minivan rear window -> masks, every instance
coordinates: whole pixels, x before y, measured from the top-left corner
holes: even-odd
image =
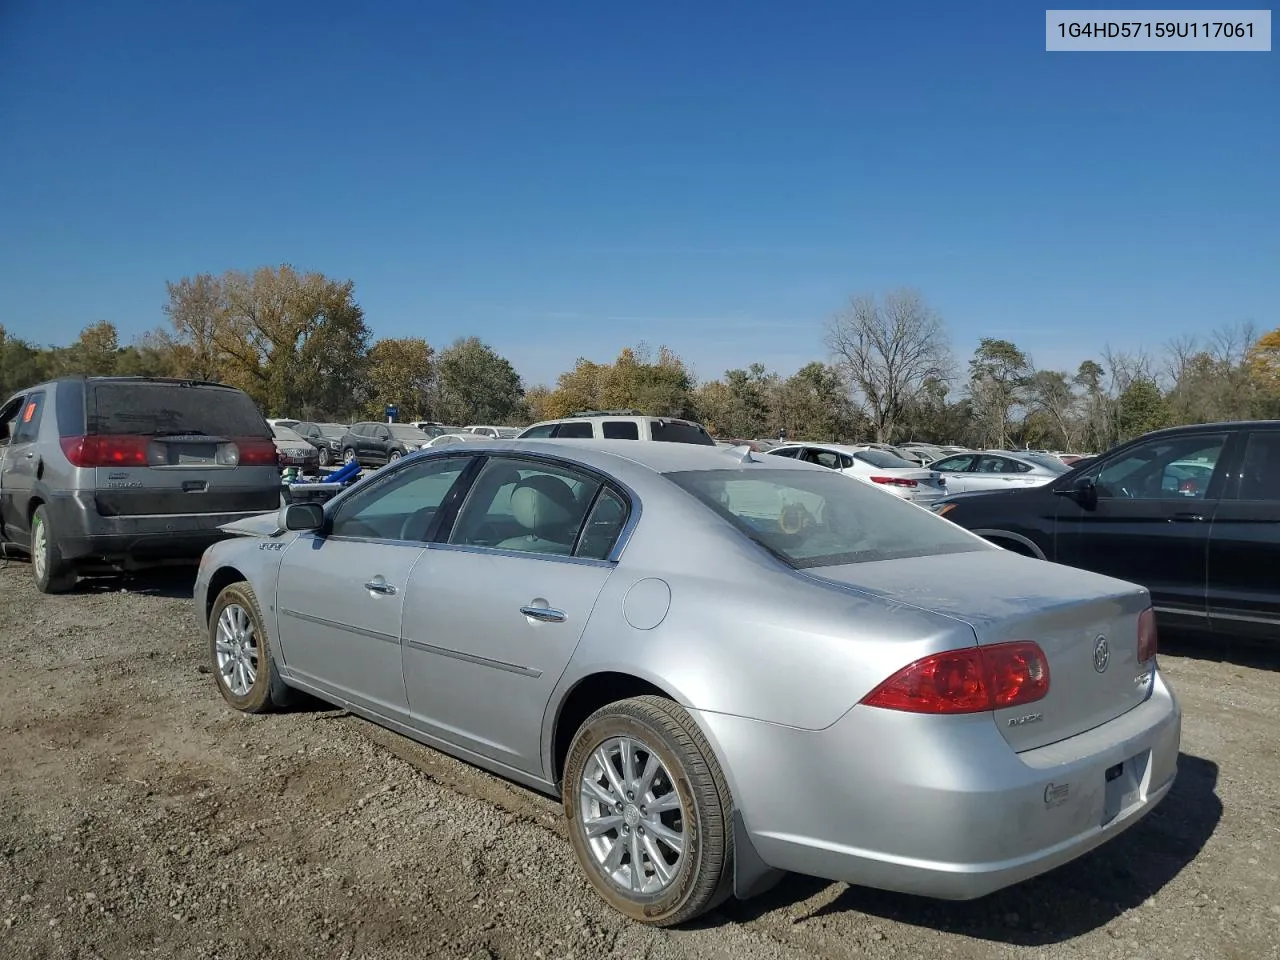
[[[271,438],[272,433],[259,409],[247,395],[239,390],[210,386],[141,381],[137,382],[104,382],[92,384],[88,404],[88,434],[95,435],[195,435]]]
[[[705,430],[697,424],[681,421],[655,420],[650,423],[653,441],[671,442],[715,446],[715,442]]]

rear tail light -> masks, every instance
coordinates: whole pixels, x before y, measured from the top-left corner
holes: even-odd
[[[279,466],[280,462],[279,453],[274,443],[269,439],[249,437],[235,439],[234,444],[238,451],[238,463],[242,466]]]
[[[1149,607],[1141,613],[1138,623],[1138,646],[1137,655],[1139,663],[1146,663],[1156,656],[1158,649],[1158,637],[1155,614],[1153,608]]]
[[[114,436],[74,436],[61,438],[60,444],[65,456],[72,465],[83,468],[104,467],[148,467],[150,438],[140,436]]]
[[[1043,651],[1033,642],[1018,641],[991,646],[968,648],[932,655],[913,662],[882,683],[861,701],[864,705],[922,714],[960,714],[984,712],[1033,703],[1047,696],[1050,684],[1049,666]]]
[[[914,488],[918,486],[917,480],[887,476],[871,476],[870,480],[875,483],[884,485]]]

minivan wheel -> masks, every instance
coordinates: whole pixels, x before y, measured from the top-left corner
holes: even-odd
[[[34,580],[39,591],[48,594],[64,593],[72,589],[76,582],[75,572],[62,557],[56,539],[56,532],[49,522],[47,508],[41,504],[33,513],[31,531],[31,561]]]
[[[327,447],[321,447],[318,451],[318,464],[322,467],[327,467],[331,465],[331,461],[332,459],[330,451]]]
[[[600,896],[620,913],[636,921],[657,926],[671,926],[687,922],[722,902],[731,892],[733,854],[730,791],[712,750],[691,716],[676,703],[656,696],[642,696],[609,704],[589,716],[574,737],[566,761],[562,791],[571,842],[578,861]]]
[[[249,713],[264,713],[286,706],[292,698],[291,691],[277,673],[256,595],[248,582],[242,581],[227,586],[216,599],[209,620],[209,647],[215,681],[222,696],[236,709]]]
[[[342,453],[343,463],[348,464],[354,461],[356,457],[354,449],[350,448],[345,448]]]

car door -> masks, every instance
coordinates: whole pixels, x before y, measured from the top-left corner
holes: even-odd
[[[402,620],[411,573],[423,557],[430,528],[450,493],[472,461],[467,457],[424,460],[392,470],[332,505],[327,530],[301,535],[288,546],[282,559],[276,594],[278,635],[286,669],[298,679],[387,718],[406,720],[408,711],[401,652]]]
[[[978,456],[975,471],[980,482],[990,485],[984,489],[1006,489],[1041,485],[1046,479],[1035,473],[1031,465],[1008,457],[988,454]]]
[[[968,492],[974,488],[970,485],[971,471],[977,460],[977,454],[963,454],[945,458],[930,465],[930,469],[938,471],[946,477],[946,488],[949,493],[959,493]]]
[[[1226,470],[1223,455],[1228,437],[1227,432],[1179,433],[1127,446],[1102,459],[1084,474],[1094,481],[1097,497],[1093,504],[1066,495],[1057,498],[1053,557],[1055,561],[1142,584],[1149,589],[1158,611],[1168,619],[1205,625],[1209,534]],[[1206,464],[1212,472],[1209,485],[1181,490],[1177,471],[1169,468],[1180,461]]]
[[[28,533],[26,529],[25,501],[19,502],[16,491],[30,486],[24,482],[26,454],[31,450],[29,443],[25,444],[17,437],[26,403],[26,395],[20,395],[12,398],[0,408],[0,540],[18,541],[24,544],[28,543]]]
[[[30,542],[28,506],[33,495],[40,459],[38,455],[37,442],[45,404],[44,391],[35,391],[27,394],[20,400],[10,427],[11,433],[2,468],[4,478],[0,480],[0,493],[7,505],[6,523],[9,537],[16,542],[26,544]]]
[[[1280,555],[1280,429],[1272,427],[1238,435],[1235,441],[1239,449],[1238,466],[1232,470],[1210,528],[1207,586],[1207,607],[1213,630],[1224,634],[1274,639],[1280,634],[1280,579],[1277,575],[1277,559]]]
[[[413,722],[422,732],[519,771],[541,777],[541,722],[552,691],[568,664],[598,597],[613,569],[610,553],[633,507],[624,493],[598,476],[546,460],[499,456],[487,458],[450,529],[442,532],[412,574],[405,612],[405,680]]]

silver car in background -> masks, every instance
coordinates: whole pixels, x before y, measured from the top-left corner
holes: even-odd
[[[1051,454],[990,450],[985,451],[971,451],[946,457],[929,464],[929,469],[940,472],[946,479],[946,487],[949,494],[1000,490],[1043,485],[1073,469]]]
[[[251,712],[270,710],[299,689],[563,801],[573,848],[591,884],[620,912],[640,922],[668,925],[689,921],[732,894],[751,897],[786,871],[940,898],[971,899],[1064,864],[1133,825],[1168,793],[1176,774],[1181,712],[1157,665],[1154,622],[1147,590],[1133,584],[1014,555],[914,506],[823,468],[750,451],[674,443],[499,440],[412,454],[323,505],[298,504],[232,527],[244,536],[212,547],[202,561],[193,596],[219,690],[232,707]]]

